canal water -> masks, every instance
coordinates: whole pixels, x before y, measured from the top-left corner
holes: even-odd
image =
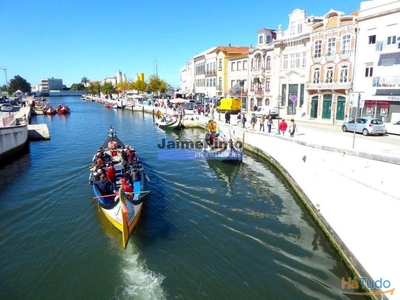
[[[26,152],[19,157],[8,161],[0,167],[0,293],[3,299],[352,299],[349,295],[343,294],[342,279],[350,277],[343,264],[309,216],[283,178],[264,162],[246,152],[242,165],[234,166],[215,161],[158,159],[159,145],[163,138],[167,141],[200,140],[202,135],[202,129],[186,129],[181,132],[165,132],[155,127],[151,114],[109,109],[97,103],[83,101],[76,97],[48,98],[53,107],[62,101],[72,109],[71,115],[34,116],[31,123],[46,123],[52,140],[30,142]],[[127,249],[121,249],[120,234],[108,223],[93,200],[88,178],[89,167],[93,154],[105,140],[111,123],[120,139],[135,148],[146,169],[151,181],[148,188],[151,192],[145,204],[142,216],[130,239]]]

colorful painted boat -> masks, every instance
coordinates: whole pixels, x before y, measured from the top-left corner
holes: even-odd
[[[239,141],[235,141],[230,135],[228,136],[222,132],[217,128],[216,123],[211,120],[207,126],[203,144],[202,154],[202,158],[209,160],[215,160],[227,162],[232,163],[238,163],[242,162],[243,156],[243,144]]]
[[[162,114],[160,110],[158,110],[155,115],[156,117],[155,122],[158,127],[164,129],[177,130],[181,130],[185,128],[185,126],[182,121],[182,118],[175,116],[169,116]]]
[[[57,111],[49,104],[48,104],[44,106],[43,109],[43,114],[48,115],[52,115],[57,114]]]
[[[68,114],[70,113],[70,109],[67,105],[61,104],[58,105],[56,110],[58,114]]]
[[[117,193],[106,194],[102,194],[96,181],[96,173],[100,170],[96,167],[92,167],[90,172],[89,181],[92,187],[94,197],[105,216],[111,223],[116,228],[122,233],[122,245],[125,249],[130,235],[135,227],[140,217],[144,200],[150,192],[145,190],[146,183],[150,181],[146,173],[140,160],[135,161],[130,165],[124,160],[122,152],[132,148],[124,144],[119,140],[114,130],[110,127],[110,131],[104,144],[101,150],[106,157],[110,157],[105,162],[113,165],[116,171],[116,180],[114,190]],[[128,183],[133,192],[125,192],[121,184],[122,180],[126,176],[123,174],[128,174]],[[93,161],[97,159],[98,151],[94,156]]]

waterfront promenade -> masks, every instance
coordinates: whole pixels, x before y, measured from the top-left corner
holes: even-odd
[[[377,281],[385,281],[387,285],[381,289],[385,291],[400,287],[400,277],[396,266],[400,265],[400,246],[395,237],[396,231],[400,226],[400,192],[396,175],[400,169],[400,147],[395,145],[390,149],[382,149],[373,143],[363,151],[351,150],[351,134],[347,134],[348,143],[344,144],[342,139],[332,139],[332,136],[317,135],[306,130],[292,138],[288,134],[284,137],[274,132],[270,134],[241,128],[235,125],[228,125],[218,121],[219,127],[223,130],[229,130],[239,139],[244,139],[245,147],[255,153],[268,158],[287,179],[298,194],[313,217],[329,237],[346,262],[356,273],[354,277]],[[378,298],[400,299],[400,290],[392,294],[374,295]],[[346,135],[346,133],[338,132],[338,134]]]

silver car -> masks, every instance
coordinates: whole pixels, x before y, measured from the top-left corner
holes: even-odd
[[[365,136],[370,135],[383,135],[387,133],[387,130],[385,124],[379,119],[368,117],[359,117],[359,118],[346,122],[343,123],[342,128],[343,132],[348,132],[346,131],[354,132],[354,128],[357,133],[361,133]]]

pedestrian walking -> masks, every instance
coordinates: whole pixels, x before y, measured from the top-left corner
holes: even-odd
[[[250,123],[253,131],[254,129],[255,131],[255,125],[257,122],[257,118],[253,112],[251,118]]]
[[[246,113],[242,113],[241,120],[242,124],[242,128],[245,129],[245,127],[246,129],[245,124],[247,120],[245,114]]]
[[[265,125],[264,127],[265,119],[265,115],[262,115],[260,118],[260,130],[259,128],[260,132],[262,130],[264,133],[265,129]]]
[[[229,111],[226,111],[225,116],[225,120],[226,124],[230,124],[230,121],[231,115]]]
[[[295,119],[291,119],[290,121],[289,132],[291,137],[294,137],[295,132],[298,132],[297,126],[294,120]]]
[[[271,133],[271,129],[273,126],[273,120],[271,116],[269,116],[267,120],[267,123],[268,133]]]
[[[287,129],[288,125],[286,121],[284,120],[286,119],[282,119],[282,120],[279,125],[279,130],[282,134],[283,135],[284,135]]]

